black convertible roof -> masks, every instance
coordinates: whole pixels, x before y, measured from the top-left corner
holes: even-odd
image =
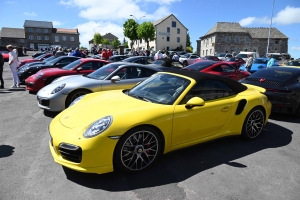
[[[197,82],[200,82],[204,80],[217,80],[222,82],[228,85],[235,93],[239,93],[243,91],[247,90],[247,86],[244,85],[234,80],[224,77],[217,75],[195,71],[183,70],[172,70],[168,71],[164,71],[167,72],[173,73],[189,77],[193,79]]]

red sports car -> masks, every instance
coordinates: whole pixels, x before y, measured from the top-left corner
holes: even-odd
[[[108,61],[89,58],[82,58],[71,63],[62,68],[51,68],[43,69],[37,72],[37,73],[30,76],[24,81],[28,84],[26,84],[26,90],[28,90],[31,92],[37,92],[43,87],[49,84],[55,79],[59,77],[70,75],[88,74],[96,70],[109,63]]]
[[[3,51],[1,52],[0,52],[3,56],[4,60],[4,62],[8,62],[9,60],[9,52],[7,51]]]
[[[215,61],[209,60],[203,60],[199,62],[197,62],[184,68],[183,70],[192,70],[219,75],[224,76],[237,81],[246,77],[250,75],[250,73],[246,71],[240,71],[238,68],[240,67],[234,62]]]
[[[43,54],[37,57],[32,59],[28,59],[22,60],[19,62],[19,67],[23,66],[25,64],[33,62],[38,62],[42,61],[47,58],[53,56],[53,54],[49,53],[45,54]]]

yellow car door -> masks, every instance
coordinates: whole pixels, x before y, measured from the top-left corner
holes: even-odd
[[[172,146],[177,145],[210,136],[217,133],[225,124],[229,116],[232,111],[232,106],[234,99],[234,94],[229,87],[220,82],[216,81],[209,81],[209,80],[198,84],[193,88],[191,90],[183,99],[181,103],[175,107],[174,111],[173,126],[172,142]],[[185,105],[189,99],[194,97],[200,97],[205,101],[205,105],[201,106],[196,106],[189,109],[185,107]]]

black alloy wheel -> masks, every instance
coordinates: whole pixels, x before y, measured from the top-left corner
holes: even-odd
[[[258,107],[255,107],[250,111],[245,119],[242,130],[242,134],[241,135],[244,139],[248,140],[252,140],[258,137],[262,130],[263,130],[265,118],[265,115],[262,109]]]

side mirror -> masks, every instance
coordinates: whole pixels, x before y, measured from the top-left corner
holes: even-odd
[[[186,104],[185,107],[188,109],[190,109],[196,106],[204,106],[205,104],[204,100],[202,98],[196,97],[191,98]]]
[[[79,67],[75,70],[77,71],[81,71],[82,69],[82,67]]]
[[[114,76],[111,78],[111,82],[113,82],[120,81],[120,77],[118,76]]]

